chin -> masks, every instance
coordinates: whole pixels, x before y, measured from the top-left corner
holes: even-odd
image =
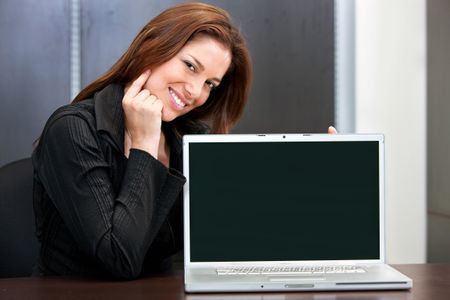
[[[169,122],[173,121],[176,117],[163,117],[162,120],[164,122]]]
[[[172,113],[168,113],[168,114],[163,112],[161,120],[165,122],[170,122],[174,120],[179,116],[177,115]]]

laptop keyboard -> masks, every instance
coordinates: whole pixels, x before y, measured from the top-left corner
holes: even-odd
[[[316,266],[274,267],[250,267],[228,268],[219,268],[216,270],[218,275],[308,275],[313,274],[317,275],[324,274],[332,274],[343,273],[347,274],[352,273],[364,273],[367,271],[361,267],[355,266],[349,266],[341,265],[339,266]]]

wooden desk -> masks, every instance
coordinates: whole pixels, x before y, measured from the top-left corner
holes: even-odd
[[[307,299],[322,300],[363,299],[372,300],[381,299],[385,300],[396,299],[433,300],[450,299],[450,264],[414,264],[409,265],[393,265],[399,270],[413,279],[413,288],[409,291],[321,292],[258,293],[234,294],[185,294],[183,287],[183,273],[177,273],[166,275],[160,275],[132,281],[108,281],[96,279],[58,277],[36,278],[18,278],[0,279],[0,299],[62,299],[66,300],[75,299],[92,299],[96,300],[109,299],[142,299],[151,300],[158,299],[219,300],[235,300],[239,299],[256,300],[280,300]]]

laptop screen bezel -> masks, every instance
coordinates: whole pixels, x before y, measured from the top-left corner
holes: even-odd
[[[384,135],[380,134],[225,134],[202,134],[198,135],[185,135],[183,138],[183,173],[187,180],[183,189],[184,215],[184,262],[185,268],[206,267],[253,266],[263,266],[304,265],[329,265],[352,264],[373,264],[385,262],[385,213],[384,152]],[[210,262],[191,262],[190,227],[190,207],[189,203],[190,199],[189,180],[189,145],[192,143],[206,143],[210,142],[214,143],[257,142],[341,142],[345,141],[374,141],[378,142],[379,154],[379,213],[380,217],[379,232],[379,259],[331,260],[324,261],[306,260],[298,261],[294,260],[284,261],[231,261],[222,262],[218,261]]]

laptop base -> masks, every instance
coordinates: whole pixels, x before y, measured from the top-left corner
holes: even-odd
[[[412,286],[412,280],[388,265],[384,264],[365,266],[367,272],[363,274],[337,274],[315,275],[243,275],[219,276],[214,269],[206,268],[195,268],[185,271],[185,291],[191,293],[231,292],[235,292],[296,291],[319,291],[342,290],[387,290],[410,289]]]

